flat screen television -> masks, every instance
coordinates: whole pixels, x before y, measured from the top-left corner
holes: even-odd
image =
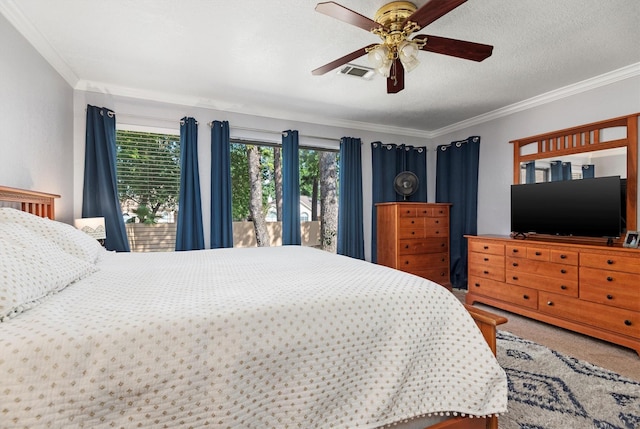
[[[515,233],[534,233],[566,236],[621,237],[623,225],[622,206],[624,201],[620,176],[594,178],[529,184],[511,185],[511,230]]]

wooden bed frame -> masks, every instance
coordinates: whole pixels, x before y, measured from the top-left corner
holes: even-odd
[[[55,219],[55,199],[60,197],[59,195],[2,186],[0,186],[0,202],[10,202],[19,204],[22,211],[51,219]],[[475,321],[494,354],[496,353],[496,327],[501,324],[508,322],[506,318],[491,313],[465,304],[465,307],[469,312]],[[431,426],[424,429],[498,429],[498,422],[497,417],[485,418],[453,417],[445,421]]]

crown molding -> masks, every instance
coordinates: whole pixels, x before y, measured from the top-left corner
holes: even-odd
[[[302,122],[311,124],[373,132],[400,136],[415,137],[424,139],[428,137],[429,131],[382,125],[371,123],[320,117],[316,115],[309,115],[287,111],[275,111],[271,109],[262,109],[258,106],[241,104],[222,100],[206,99],[163,92],[139,89],[114,85],[107,83],[83,80],[79,80],[73,89],[77,90],[145,100],[185,106],[203,108],[232,113],[255,116],[286,121]]]
[[[466,128],[513,114],[581,93],[640,75],[640,63],[637,63],[573,84],[563,87],[493,111],[435,130],[429,133],[429,138],[433,138]]]
[[[72,88],[80,81],[78,77],[42,34],[24,15],[16,4],[15,0],[4,0],[0,2],[0,12],[16,29],[36,50],[62,77]]]

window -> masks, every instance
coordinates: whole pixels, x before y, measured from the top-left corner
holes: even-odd
[[[281,211],[281,148],[272,144],[236,141],[231,144],[232,206],[234,225],[234,243],[235,247],[263,245],[260,241],[268,241],[271,246],[281,244],[281,231],[280,227]],[[337,151],[300,148],[300,211],[302,244],[335,252],[337,233]],[[250,208],[252,196],[249,168],[249,157],[255,155],[253,162],[258,162],[256,169],[260,189],[252,191],[261,199],[259,216],[263,217],[265,234],[261,237],[261,219],[254,219]],[[323,191],[327,198],[323,198]]]
[[[126,230],[132,251],[170,251],[175,249],[175,223],[177,216],[180,182],[180,136],[175,135],[123,130],[116,130],[117,155],[116,160],[118,195],[126,226]]]

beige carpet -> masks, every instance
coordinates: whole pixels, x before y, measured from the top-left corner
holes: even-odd
[[[640,382],[640,356],[633,350],[540,322],[492,307],[481,304],[475,304],[475,306],[508,318],[508,323],[499,326],[500,330],[510,332],[522,338],[530,340],[567,355],[586,361]],[[466,294],[465,290],[453,289],[454,294],[463,302]]]

